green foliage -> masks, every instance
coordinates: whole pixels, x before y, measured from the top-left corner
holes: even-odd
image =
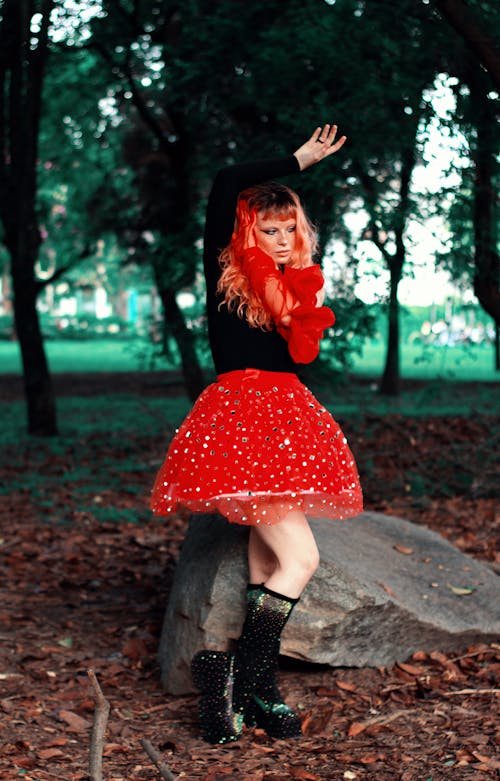
[[[357,264],[360,236],[388,247],[410,216],[421,217],[432,210],[411,196],[402,210],[399,200],[403,159],[421,160],[421,140],[416,141],[417,126],[422,134],[434,111],[422,93],[444,66],[457,74],[458,105],[450,127],[458,120],[473,143],[475,130],[464,82],[463,45],[429,5],[406,0],[396,10],[386,2],[300,0],[245,3],[192,0],[180,5],[166,0],[74,5],[57,0],[46,76],[40,137],[38,213],[43,239],[38,270],[44,278],[67,267],[63,281],[103,285],[109,293],[124,285],[124,277],[141,283],[152,274],[159,288],[192,289],[197,293],[203,213],[211,179],[219,166],[230,161],[292,151],[318,122],[335,120],[349,139],[341,154],[292,181],[305,200],[309,212],[319,224],[324,247],[334,237],[349,246],[352,266]],[[347,370],[374,329],[370,311],[345,288],[334,302],[338,324],[321,360],[326,372]],[[470,286],[473,244],[470,171],[465,171],[462,185],[456,193],[449,216],[454,240],[443,262]],[[207,359],[206,337],[200,315],[187,312],[202,361]],[[499,23],[492,3],[470,3],[492,31]],[[365,223],[354,229],[342,221],[345,212],[366,209]],[[157,347],[138,347],[144,365],[158,365]]]
[[[344,382],[350,371],[354,369],[356,355],[362,356],[364,341],[375,336],[376,319],[375,308],[365,304],[360,300],[347,295],[345,291],[335,296],[335,301],[325,301],[335,312],[336,320],[334,327],[330,328],[321,344],[321,351],[319,357],[312,367],[304,367],[303,373],[308,383],[317,388]]]
[[[109,80],[95,51],[84,46],[69,48],[62,46],[54,49],[45,85],[45,105],[41,133],[41,162],[39,168],[39,213],[43,239],[37,270],[42,280],[50,279],[51,274],[63,272],[63,297],[80,285],[103,287],[111,298],[128,286],[151,285],[151,271],[137,266],[143,260],[135,241],[129,241],[139,214],[138,199],[131,170],[123,160],[120,133],[107,133],[108,127],[118,127],[121,122],[108,97]],[[54,299],[60,297],[57,286]]]

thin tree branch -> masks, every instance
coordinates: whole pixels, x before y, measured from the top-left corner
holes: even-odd
[[[450,659],[449,661],[453,663],[463,660],[463,659],[475,657],[489,652],[495,650],[500,650],[500,646],[496,643],[492,643],[491,646],[485,649],[485,648]]]
[[[53,283],[62,276],[85,260],[93,256],[94,252],[87,244],[79,255],[68,263],[55,270],[48,279],[38,279],[36,282],[37,294],[39,293],[49,285]]]
[[[74,262],[61,267],[55,271],[51,276],[46,279],[38,279],[36,282],[36,287],[38,294],[49,285],[53,283],[74,266],[78,262]]]
[[[440,695],[445,697],[456,696],[474,695],[493,694],[500,694],[500,688],[490,688],[480,689],[468,688],[466,689],[458,690],[447,692],[441,692]]]
[[[175,781],[175,777],[163,761],[160,755],[147,739],[141,739],[140,742],[145,751],[157,767],[161,777],[166,781]]]
[[[129,63],[127,62],[124,67],[129,88],[132,94],[132,100],[143,122],[150,130],[156,139],[160,142],[161,146],[169,156],[172,152],[172,146],[169,142],[166,134],[160,122],[158,122],[152,112],[148,110],[146,103],[138,88],[133,76]]]
[[[105,699],[93,669],[87,671],[94,690],[94,697],[96,704],[93,723],[90,748],[90,756],[89,773],[90,781],[103,781],[102,770],[102,762],[105,734],[110,707],[109,702]]]

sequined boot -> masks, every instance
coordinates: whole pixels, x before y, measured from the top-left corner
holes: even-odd
[[[255,725],[261,727],[272,737],[279,739],[303,737],[301,722],[297,713],[283,701],[275,679],[275,670],[269,670],[267,675],[263,679],[244,715],[245,725],[250,726]],[[279,655],[279,644],[275,655]]]
[[[199,704],[199,720],[202,736],[206,742],[222,744],[239,740],[243,723],[243,716],[234,712],[232,704],[233,684],[233,672],[234,656],[225,652],[202,650],[194,656],[191,665],[192,678],[195,685],[201,692]]]
[[[281,633],[292,610],[297,601],[271,591],[264,586],[249,585],[247,593],[248,597],[248,609],[241,636],[238,642],[235,658],[235,677],[233,693],[234,710],[238,713],[243,713],[245,722],[249,726],[256,724],[264,729],[270,736],[278,738],[290,738],[302,736],[300,718],[282,699],[276,683],[275,676],[278,666],[278,659]]]

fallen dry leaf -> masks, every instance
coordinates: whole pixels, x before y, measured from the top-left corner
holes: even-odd
[[[339,690],[331,688],[323,687],[318,687],[315,691],[318,696],[323,697],[337,697],[339,696],[338,691]]]
[[[42,748],[48,748],[64,746],[68,744],[68,739],[64,737],[59,736],[52,739],[43,743]]]
[[[483,764],[487,766],[488,768],[496,770],[500,770],[500,760],[496,759],[492,757],[481,754],[473,750],[472,755]]]
[[[290,773],[293,779],[299,779],[299,781],[318,781],[319,777],[318,775],[310,773],[300,768],[290,767]]]
[[[471,594],[475,591],[475,587],[459,587],[448,584],[448,585],[450,589],[455,595],[460,596],[467,596]]]
[[[394,544],[396,545],[393,545],[393,549],[400,553],[404,555],[410,555],[414,553],[414,549],[398,544]]]
[[[419,667],[402,662],[398,662],[397,665],[400,669],[410,674],[410,675],[419,676],[424,674],[424,669],[421,667]]]
[[[386,755],[382,753],[375,753],[371,754],[369,753],[359,756],[358,761],[362,764],[373,764],[377,762],[382,762],[386,760]]]
[[[58,715],[61,720],[65,722],[72,731],[78,732],[82,732],[87,730],[93,725],[89,721],[83,718],[77,714],[71,711],[65,710],[60,710]]]
[[[116,743],[106,743],[103,750],[103,756],[109,756],[114,753],[127,753],[127,749],[124,745]]]
[[[336,683],[337,687],[345,691],[354,692],[355,692],[357,688],[356,685],[352,684],[351,682],[340,680],[336,680]]]
[[[42,749],[37,752],[39,759],[53,759],[57,757],[63,757],[66,755],[60,749],[54,748],[50,748],[46,749]]]
[[[366,725],[361,722],[352,722],[348,729],[348,733],[349,737],[354,737],[362,733],[366,729]]]
[[[123,656],[127,657],[133,661],[138,661],[142,658],[146,658],[149,654],[147,645],[143,639],[135,637],[130,639],[123,645],[122,652]]]
[[[396,598],[396,594],[395,593],[390,587],[383,583],[379,581],[374,581],[376,585],[377,585],[381,588],[392,597]]]

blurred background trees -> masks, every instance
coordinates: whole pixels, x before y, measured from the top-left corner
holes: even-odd
[[[496,327],[497,362],[500,313],[498,234],[498,49],[499,13],[492,2],[402,2],[395,6],[385,0],[292,0],[288,2],[133,0],[5,0],[0,13],[0,135],[2,142],[0,197],[3,330],[8,334],[12,308],[23,359],[31,433],[53,433],[58,425],[41,335],[138,332],[181,366],[189,394],[193,399],[204,385],[207,360],[200,265],[204,204],[216,169],[229,162],[292,152],[319,122],[336,121],[349,140],[339,156],[293,181],[321,230],[324,267],[338,324],[326,344],[323,362],[325,371],[348,370],[353,353],[384,322],[385,364],[379,383],[383,393],[397,394],[401,373],[400,287],[417,271],[423,243],[471,303],[474,294]],[[434,165],[439,146],[447,152],[439,169]],[[459,27],[465,13],[474,26]]]
[[[0,31],[0,139],[2,154],[0,161],[0,211],[3,227],[3,243],[9,255],[14,301],[14,320],[22,356],[27,404],[29,432],[56,434],[55,404],[51,380],[44,351],[36,306],[39,284],[35,276],[34,269],[42,240],[37,217],[38,153],[41,115],[43,111],[42,90],[48,55],[48,30],[53,4],[52,0],[43,0],[36,7],[37,15],[34,21],[35,4],[24,0],[8,0],[3,4]]]

